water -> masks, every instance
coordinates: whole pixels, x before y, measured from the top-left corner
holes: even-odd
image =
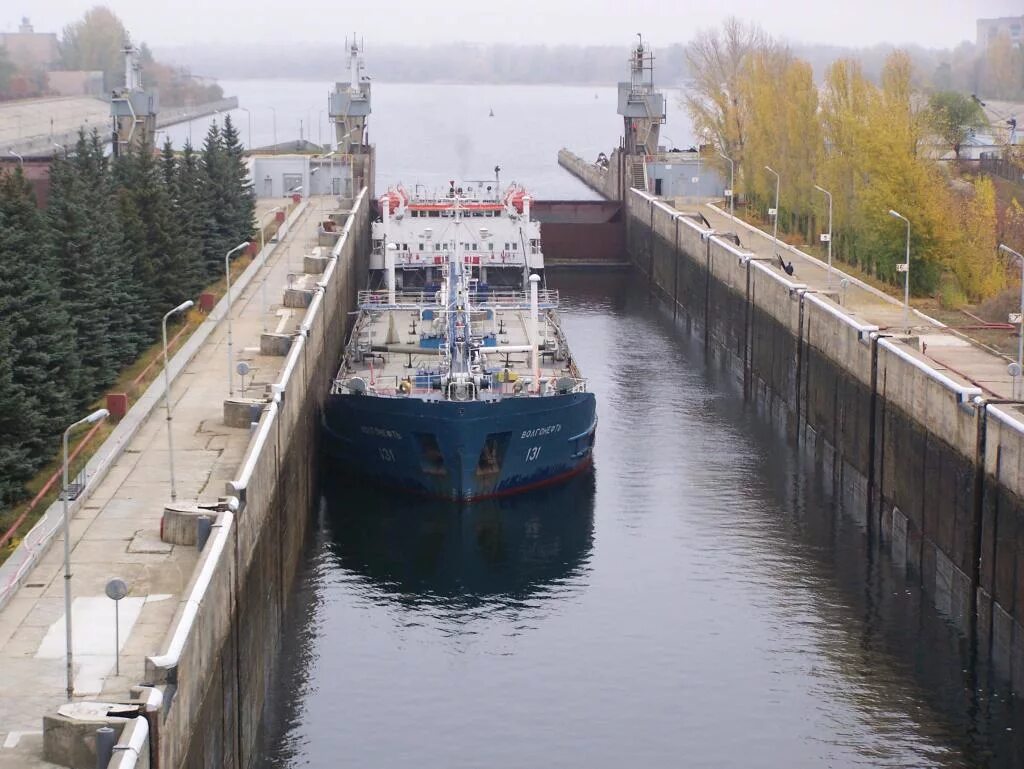
[[[623,122],[616,112],[616,88],[605,87],[388,84],[374,82],[368,133],[378,152],[377,190],[402,181],[410,188],[417,183],[440,187],[449,180],[492,179],[495,165],[501,165],[503,184],[514,179],[526,183],[537,198],[593,199],[597,196],[578,180],[560,170],[555,161],[559,149],[569,143],[574,151],[589,160],[617,145]],[[244,142],[256,148],[303,137],[317,143],[329,143],[333,136],[325,108],[332,83],[281,80],[251,81],[219,81],[226,95],[238,97],[241,108],[230,112]],[[668,93],[668,123],[663,132],[681,147],[689,147],[693,140],[677,92]],[[218,114],[163,129],[158,142],[169,136],[178,148],[190,137],[194,145],[200,145],[211,121],[224,119]]]
[[[744,403],[732,375],[708,364],[703,350],[668,320],[635,278],[554,276],[564,293],[563,325],[597,400],[600,421],[593,473],[551,491],[462,511],[352,486],[326,484],[305,566],[298,579],[275,689],[267,710],[263,767],[416,767],[420,769],[551,767],[1011,767],[1024,765],[1024,721],[1008,696],[967,663],[967,642],[869,542],[810,462]],[[580,197],[549,149],[597,131],[568,107],[551,117],[520,167],[535,170],[548,193]],[[429,169],[459,163],[458,142],[441,143],[431,164],[421,157],[424,147],[410,135],[380,148],[382,177],[396,178],[411,167]],[[404,119],[409,126],[431,123],[431,111],[465,104],[463,87],[417,86]],[[495,113],[505,112],[504,88],[488,88]],[[508,104],[518,103],[525,89],[512,89]],[[572,95],[548,101],[572,105]]]

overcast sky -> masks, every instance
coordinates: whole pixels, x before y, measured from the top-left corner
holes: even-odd
[[[683,0],[504,0],[486,3],[441,3],[418,0],[380,0],[376,2],[331,0],[109,0],[105,3],[121,17],[134,38],[156,46],[227,41],[326,42],[344,37],[347,31],[356,30],[367,42],[430,43],[450,41],[524,43],[626,44],[634,32],[643,32],[655,47],[688,40],[695,29],[716,25],[729,14],[757,22],[768,31],[791,42],[815,42],[860,46],[881,42],[912,43],[944,48],[975,37],[975,19],[1024,13],[1023,0],[729,0],[690,2]],[[29,15],[37,31],[58,31],[96,4],[95,0],[4,0],[0,14],[0,31],[15,31],[21,15]]]

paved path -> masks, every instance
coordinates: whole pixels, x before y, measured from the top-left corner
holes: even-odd
[[[762,257],[771,258],[779,252],[795,267],[791,279],[817,291],[827,293],[842,304],[847,313],[867,324],[877,325],[884,331],[900,336],[908,335],[920,339],[919,356],[954,379],[981,387],[988,397],[1012,398],[1013,384],[1007,370],[1008,359],[973,342],[967,337],[916,311],[911,310],[909,330],[902,302],[853,279],[841,286],[840,281],[845,276],[835,271],[830,282],[826,263],[782,244],[776,245],[770,235],[731,218],[713,205],[705,205],[700,210],[715,229],[722,232],[737,232],[743,247]],[[783,272],[775,259],[772,267]]]
[[[159,652],[197,560],[196,548],[164,544],[158,537],[163,505],[169,500],[168,454],[165,415],[162,400],[72,521],[73,621],[76,700],[127,698],[130,687],[143,681],[145,657]],[[40,758],[42,717],[66,701],[63,581],[63,540],[59,535],[9,603],[0,612],[0,769],[52,766]],[[176,483],[179,501],[216,502],[237,469],[249,440],[249,430],[224,427],[221,405],[228,392],[226,323],[222,322],[172,385]],[[284,359],[257,355],[263,323],[261,281],[267,275],[268,325],[291,333],[302,319],[304,310],[292,310],[284,317],[275,314],[290,273],[301,272],[302,256],[314,241],[320,202],[315,200],[302,212],[281,244],[234,303],[231,316],[236,360],[248,360],[253,369],[253,385],[262,393],[264,383],[276,381]],[[113,603],[103,595],[105,583],[115,575],[127,581],[130,591],[120,606],[120,675],[115,675]]]

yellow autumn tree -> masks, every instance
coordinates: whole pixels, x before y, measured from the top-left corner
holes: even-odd
[[[961,287],[969,299],[976,301],[996,293],[1005,287],[1006,276],[997,254],[997,219],[995,186],[988,177],[979,177],[973,182],[973,195],[966,195],[961,205],[960,220],[961,241],[957,256],[952,265],[954,273]]]
[[[788,49],[775,47],[760,50],[748,55],[740,81],[741,98],[749,117],[747,140],[742,164],[743,191],[764,210],[774,204],[776,178],[764,168],[768,165],[780,175],[780,230],[800,230],[809,222],[812,211],[811,195],[821,154],[821,124],[818,114],[818,98],[811,65],[793,56]]]

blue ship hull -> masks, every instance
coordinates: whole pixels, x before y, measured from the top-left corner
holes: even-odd
[[[455,500],[470,500],[512,494],[559,481],[585,469],[591,463],[596,423],[594,394],[585,392],[536,397],[511,397],[493,401],[465,401],[431,400],[414,397],[381,397],[359,394],[331,394],[325,411],[325,441],[327,452],[350,470],[388,486],[415,493]]]

